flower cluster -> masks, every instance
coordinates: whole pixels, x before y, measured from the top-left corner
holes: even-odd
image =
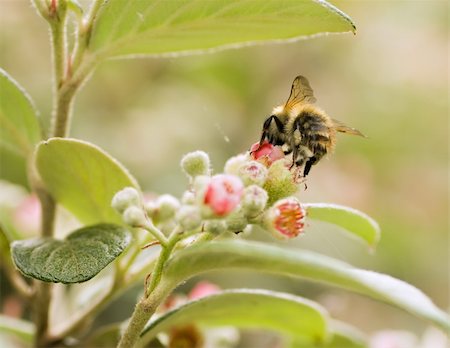
[[[296,237],[303,231],[306,213],[298,200],[291,196],[298,191],[295,175],[289,168],[290,164],[280,148],[266,142],[261,145],[258,143],[252,146],[250,151],[231,158],[226,162],[223,173],[213,175],[209,158],[205,152],[199,151],[188,153],[181,161],[182,169],[189,179],[189,187],[179,199],[169,195],[162,195],[157,198],[144,203],[136,189],[127,188],[117,193],[112,202],[113,207],[123,215],[124,222],[135,227],[141,227],[148,216],[155,225],[179,225],[183,231],[191,232],[200,231],[209,232],[216,235],[226,231],[237,233],[242,232],[248,225],[257,224],[271,232],[276,238],[285,239]]]

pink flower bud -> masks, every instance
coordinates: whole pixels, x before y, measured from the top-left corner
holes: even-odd
[[[19,204],[14,213],[13,221],[17,229],[21,232],[32,235],[38,233],[40,228],[41,220],[41,207],[40,202],[37,196],[34,194],[27,197]]]
[[[250,153],[252,158],[261,162],[268,167],[274,162],[285,157],[284,153],[279,146],[274,146],[266,141],[261,145],[258,143],[256,143],[251,146]]]
[[[277,201],[267,213],[266,222],[268,228],[276,238],[285,239],[294,238],[303,232],[306,213],[305,209],[301,205],[298,200],[292,197],[291,197]]]
[[[216,216],[225,216],[238,206],[240,202],[244,188],[242,181],[237,177],[233,175],[220,174],[212,177],[206,189],[204,197],[204,204],[210,207]]]
[[[220,287],[215,284],[211,283],[207,281],[202,281],[198,283],[197,283],[193,289],[189,292],[188,297],[191,301],[197,299],[217,293],[221,290]]]

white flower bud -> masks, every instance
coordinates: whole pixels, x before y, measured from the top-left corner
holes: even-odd
[[[268,172],[267,168],[262,164],[256,161],[251,161],[244,163],[239,167],[238,171],[238,175],[242,180],[245,186],[248,186],[254,184],[260,186],[264,184],[267,178]]]
[[[178,211],[176,215],[176,219],[180,225],[184,230],[189,231],[193,230],[197,228],[201,225],[202,219],[199,208],[197,206],[187,205],[183,205]]]
[[[224,173],[228,174],[239,175],[239,168],[245,163],[249,160],[249,158],[248,154],[239,154],[241,155],[234,156],[227,160],[224,167]]]
[[[185,191],[182,196],[181,201],[182,204],[186,204],[190,205],[195,204],[196,200],[195,194],[193,192],[189,191]]]
[[[155,203],[157,211],[157,216],[160,221],[165,221],[173,217],[180,206],[180,201],[179,203],[178,199],[173,196],[168,194],[165,194],[158,197]]]
[[[151,200],[144,203],[144,208],[148,216],[152,218],[156,217],[158,210],[157,205],[155,200]]]
[[[210,160],[208,154],[202,151],[196,151],[187,154],[182,158],[181,162],[181,166],[183,170],[188,176],[192,177],[196,177],[200,175],[210,175]]]
[[[226,221],[217,219],[213,219],[207,221],[204,226],[205,231],[214,234],[218,235],[226,231],[227,229]]]
[[[204,205],[205,193],[207,192],[209,185],[211,182],[211,177],[207,176],[199,176],[194,179],[193,185],[195,200],[195,204],[199,204],[198,205],[203,207]],[[205,206],[204,212],[203,216],[206,217],[212,214],[212,210],[209,207]]]
[[[226,222],[227,230],[231,232],[241,232],[244,230],[248,223],[247,219],[241,211],[231,213],[226,219],[225,222]]]
[[[242,210],[246,216],[250,217],[254,217],[263,211],[267,203],[268,199],[268,195],[266,191],[262,188],[256,185],[249,185],[244,191],[243,197],[241,202]]]
[[[130,206],[124,211],[123,215],[123,219],[124,223],[133,227],[140,227],[145,225],[146,223],[146,217],[144,211],[140,208],[136,206]]]
[[[208,185],[211,181],[211,177],[210,176],[200,175],[202,176],[197,176],[194,180],[193,184],[193,188],[195,192],[196,196],[201,196],[202,194],[206,189]]]
[[[122,190],[116,193],[112,199],[111,206],[120,213],[123,213],[128,207],[133,206],[139,206],[141,202],[140,194],[135,188],[131,187],[127,187]]]

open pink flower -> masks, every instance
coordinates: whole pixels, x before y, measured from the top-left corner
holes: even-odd
[[[212,177],[206,189],[204,199],[204,203],[211,208],[214,213],[218,216],[224,216],[231,212],[240,202],[244,188],[242,181],[237,176],[225,174],[220,174]]]
[[[285,157],[284,153],[279,146],[275,146],[266,141],[265,140],[261,146],[259,142],[252,145],[250,151],[251,156],[254,160],[258,160],[267,166],[270,166],[274,162]]]
[[[296,198],[287,198],[277,201],[267,213],[267,220],[269,229],[276,238],[285,239],[294,238],[303,232],[306,214],[306,212]]]

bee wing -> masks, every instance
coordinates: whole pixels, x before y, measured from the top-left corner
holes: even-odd
[[[311,104],[316,102],[316,99],[313,94],[313,91],[307,79],[303,76],[299,75],[294,80],[291,89],[290,95],[284,107],[291,110],[295,105],[302,103],[309,103]]]
[[[333,127],[336,131],[348,134],[357,135],[359,136],[366,137],[365,135],[358,130],[354,128],[346,126],[345,124],[340,121],[333,119],[332,118]]]

